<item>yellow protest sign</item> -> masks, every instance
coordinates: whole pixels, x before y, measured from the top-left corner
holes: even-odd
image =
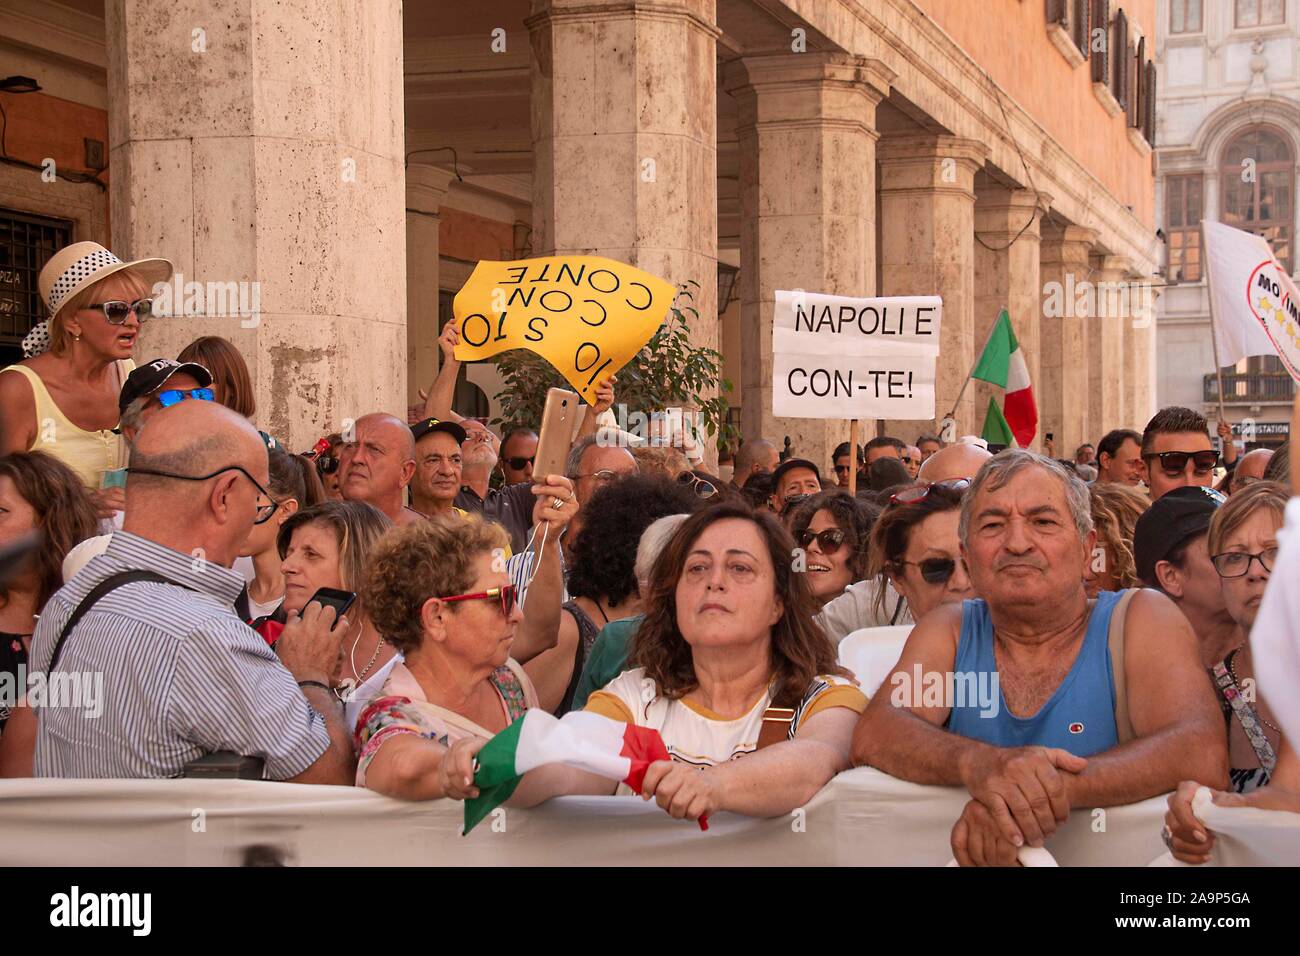
[[[452,305],[462,338],[454,353],[459,361],[481,360],[510,349],[523,348],[537,353],[554,366],[583,397],[592,400],[598,385],[619,371],[648,342],[662,322],[677,292],[673,285],[631,265],[596,256],[555,256],[513,261],[480,261]]]

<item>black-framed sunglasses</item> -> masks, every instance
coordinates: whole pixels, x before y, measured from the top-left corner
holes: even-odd
[[[1223,578],[1234,578],[1243,576],[1247,574],[1253,561],[1258,560],[1264,572],[1271,572],[1276,561],[1279,548],[1275,546],[1255,554],[1240,552],[1226,552],[1213,556],[1211,560],[1219,576]]]
[[[1193,452],[1173,451],[1143,454],[1142,458],[1149,466],[1152,459],[1159,459],[1160,467],[1168,476],[1173,477],[1184,473],[1189,459],[1193,461],[1196,474],[1206,475],[1211,472],[1218,460],[1218,453],[1213,450],[1201,450]]]
[[[926,499],[934,489],[938,488],[963,494],[971,485],[970,479],[959,478],[906,488],[899,492],[892,495],[889,500],[889,505],[916,504]]]
[[[800,548],[806,550],[815,539],[822,553],[829,555],[835,553],[844,545],[846,536],[843,530],[836,528],[829,528],[816,533],[810,529],[806,529],[797,536],[797,543]]]
[[[691,486],[697,496],[702,499],[708,499],[717,494],[717,487],[710,482],[690,472],[683,472],[678,478],[679,483]]]
[[[946,584],[956,570],[956,560],[951,558],[931,558],[916,562],[901,560],[895,562],[898,566],[916,565],[923,580],[931,584]]]
[[[254,485],[262,497],[266,498],[269,504],[258,504],[253,524],[262,524],[269,520],[281,504],[250,474],[240,466],[234,465],[221,468],[207,475],[201,476],[181,475],[157,470],[129,467],[125,470],[130,474],[146,475],[178,480],[202,482],[216,477],[228,471],[238,471]]]
[[[123,325],[131,313],[135,312],[138,321],[143,324],[153,315],[153,298],[142,298],[133,302],[127,302],[123,300],[112,300],[99,303],[88,304],[84,308],[101,310],[109,323],[113,325]]]
[[[447,602],[456,602],[469,600],[490,599],[499,599],[499,605],[505,617],[509,617],[515,605],[517,594],[515,585],[511,584],[503,587],[493,588],[480,592],[448,596],[438,599]]]
[[[511,469],[518,471],[522,471],[529,465],[534,464],[536,457],[522,457],[512,456],[503,460],[508,464]]]
[[[187,399],[209,401],[215,401],[215,390],[209,387],[202,387],[191,389],[170,389],[159,392],[155,395],[160,405],[165,408],[173,406]]]

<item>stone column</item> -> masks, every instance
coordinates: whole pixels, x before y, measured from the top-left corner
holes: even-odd
[[[1124,381],[1127,398],[1125,427],[1130,427],[1141,433],[1157,410],[1156,391],[1157,374],[1156,321],[1157,312],[1156,303],[1163,287],[1153,284],[1150,278],[1131,273],[1129,280],[1134,283],[1136,291],[1133,316],[1124,323]]]
[[[439,248],[440,208],[455,174],[451,171],[428,165],[411,165],[406,170],[407,356],[407,403],[413,405],[420,402],[418,390],[429,387],[440,365],[438,311],[440,285]]]
[[[406,384],[403,60],[401,4],[396,0],[355,0],[333,5],[235,0],[217,6],[204,0],[107,0],[106,15],[114,252],[125,258],[160,255],[172,260],[186,282],[205,283],[199,314],[158,320],[148,326],[136,358],[169,357],[198,335],[219,334],[235,341],[248,363],[257,394],[257,425],[296,449],[307,447],[318,437],[371,410],[404,413]],[[231,293],[257,305],[257,315],[231,315]]]
[[[720,340],[716,305],[717,275],[716,43],[715,0],[533,0],[534,15],[527,21],[532,41],[533,234],[537,255],[598,254],[635,265],[676,284],[697,281],[693,303],[700,317],[690,323],[693,342],[716,349]]]
[[[975,360],[976,344],[974,306],[975,272],[974,237],[975,175],[984,163],[988,148],[977,141],[944,135],[925,134],[883,138],[879,145],[882,295],[940,295],[943,300],[943,321],[937,371],[935,420],[926,421],[885,422],[886,432],[909,442],[918,433],[937,430],[940,420],[949,412]],[[958,436],[976,431],[983,420],[975,414],[974,393],[968,388],[955,414]]]
[[[1087,305],[1077,293],[1079,284],[1090,280],[1090,256],[1097,234],[1095,230],[1071,225],[1048,224],[1044,226],[1041,244],[1040,276],[1043,284],[1042,320],[1040,335],[1040,373],[1043,391],[1037,392],[1040,415],[1040,435],[1054,434],[1056,457],[1071,457],[1079,444],[1086,440],[1092,441],[1088,399],[1089,379],[1087,320],[1079,314]]]
[[[725,81],[739,108],[741,219],[742,409],[744,438],[765,437],[780,447],[788,435],[795,453],[827,469],[834,446],[849,437],[849,422],[778,418],[772,416],[772,330],[776,291],[797,289],[848,296],[869,296],[875,293],[875,111],[893,76],[880,62],[846,54],[805,53],[747,57],[729,64]]]
[[[1101,254],[1091,258],[1095,307],[1086,320],[1088,347],[1088,393],[1090,433],[1084,440],[1095,445],[1106,432],[1123,426],[1127,420],[1132,378],[1126,366],[1132,357],[1126,354],[1126,330],[1131,322],[1128,312],[1130,305],[1126,286],[1131,269],[1131,262],[1123,257]]]
[[[988,338],[1001,310],[1007,309],[1017,339],[1024,352],[1035,394],[1039,388],[1040,364],[1041,288],[1040,273],[1041,209],[1050,208],[1050,197],[1040,193],[1036,208],[1034,192],[988,182],[977,187],[974,219],[975,243],[974,344],[976,357]],[[980,429],[991,397],[1002,405],[1004,391],[991,384],[972,381],[970,389],[974,394],[974,429]],[[1041,448],[1041,431],[1030,447]]]

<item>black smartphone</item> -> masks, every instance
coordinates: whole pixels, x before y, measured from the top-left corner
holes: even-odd
[[[356,593],[327,587],[322,587],[317,590],[308,603],[317,603],[323,606],[332,607],[336,613],[336,621],[344,616],[356,600]]]

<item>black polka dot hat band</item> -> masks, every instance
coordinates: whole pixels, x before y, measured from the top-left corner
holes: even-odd
[[[156,283],[169,281],[173,271],[172,263],[165,259],[155,258],[124,262],[106,248],[95,242],[86,241],[72,244],[58,251],[43,268],[39,277],[39,288],[50,315],[54,316],[67,300],[88,286],[115,273],[128,270],[137,274],[151,287]]]

